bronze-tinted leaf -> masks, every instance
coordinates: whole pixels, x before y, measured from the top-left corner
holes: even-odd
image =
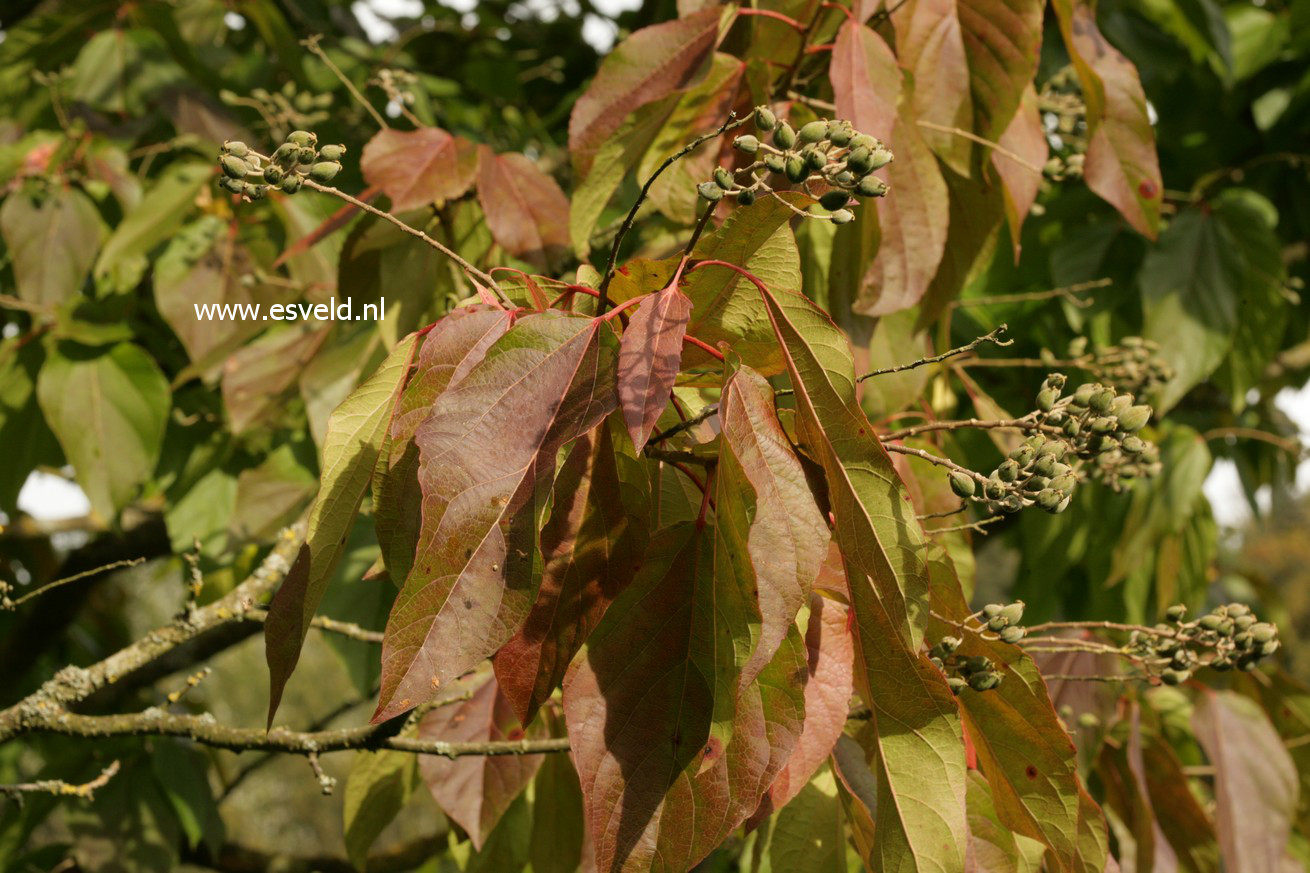
[[[1036,73],[1041,51],[1043,13],[1045,4],[1039,0],[957,0],[959,20],[963,31],[963,41],[968,60],[971,86],[978,134],[995,141],[1010,126],[1011,120],[1020,104],[1021,94],[1030,87]]]
[[[1003,185],[1006,218],[1017,262],[1019,255],[1022,224],[1035,202],[1043,178],[1042,173],[1034,168],[1041,168],[1047,160],[1049,149],[1039,112],[1037,94],[1030,83],[1023,91],[1021,101],[1009,124],[999,138],[999,143],[1008,151],[1023,158],[1026,165],[999,151],[992,151],[991,162]]]
[[[542,268],[548,268],[559,263],[570,246],[568,225],[569,201],[553,178],[546,174],[527,156],[516,153],[498,155],[489,147],[481,145],[478,149],[477,192],[487,223],[496,242],[510,254]]]
[[[424,755],[419,758],[420,773],[437,805],[467,832],[474,847],[479,849],[511,804],[527,786],[542,765],[543,755],[464,756],[452,759],[434,755]],[[420,723],[419,738],[426,741],[485,742],[524,739],[525,732],[491,673],[482,672],[460,680],[443,693],[438,705],[425,715]]]
[[[473,186],[477,171],[477,152],[472,144],[439,128],[424,128],[408,131],[385,129],[380,131],[365,145],[360,158],[361,171],[369,185],[378,187],[391,201],[391,211],[401,212],[426,206],[436,201],[450,200],[461,196]]]
[[[620,346],[618,381],[619,400],[630,437],[637,451],[641,451],[668,403],[681,365],[683,342],[692,308],[692,301],[677,288],[668,288],[651,295],[638,306],[623,334]]]
[[[422,527],[413,565],[390,616],[382,651],[382,693],[374,721],[389,719],[432,697],[441,685],[462,674],[501,647],[520,628],[536,598],[541,569],[536,533],[555,470],[556,451],[593,427],[615,407],[615,339],[608,323],[557,313],[544,313],[520,319],[458,385],[439,396],[416,438],[420,452],[419,480],[423,491]]]
[[[575,442],[554,481],[551,514],[540,536],[544,566],[540,593],[521,629],[496,653],[494,664],[501,687],[524,723],[530,723],[538,709],[562,681],[569,663],[618,593],[625,588],[641,565],[648,536],[650,503],[649,479],[615,415]]]
[[[970,71],[956,0],[916,0],[891,20],[895,28],[899,64],[910,73],[914,86],[908,96],[914,118],[942,127],[971,131],[974,117],[970,87]],[[921,132],[924,140],[941,160],[962,176],[971,176],[972,141],[955,133],[933,128],[923,128]]]

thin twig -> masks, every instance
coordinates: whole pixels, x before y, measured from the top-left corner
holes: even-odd
[[[1020,418],[1010,419],[987,420],[974,418],[962,420],[949,420],[929,422],[880,435],[880,439],[885,442],[903,440],[923,433],[946,430],[971,429],[1014,429],[1028,431],[1039,429],[1039,424],[1035,417],[1025,416]]]
[[[1083,299],[1075,296],[1086,291],[1113,285],[1113,280],[1107,277],[1095,280],[1036,292],[1007,294],[954,300],[948,305],[952,308],[956,308],[1006,303],[1019,303],[1047,299],[1057,297],[1064,298],[1079,308],[1085,308],[1094,302],[1091,298]]]
[[[145,562],[145,557],[115,561],[108,564],[59,579],[32,591],[26,593],[17,599],[12,600],[0,595],[0,610],[12,610],[30,600],[45,594],[56,588],[93,576],[114,570],[136,566]]]
[[[362,642],[381,643],[384,636],[382,632],[367,629],[355,623],[333,619],[326,616],[314,616],[310,623],[310,626],[326,632],[339,635]],[[256,607],[245,614],[245,619],[262,622],[267,620],[268,613],[266,609]]]
[[[890,452],[915,456],[934,464],[941,466],[956,472],[963,473],[981,484],[986,484],[987,478],[981,474],[941,457],[931,454],[924,450],[895,443],[885,443],[884,448]]]
[[[1002,340],[999,336],[1007,330],[1007,324],[1001,324],[995,329],[963,346],[951,349],[941,354],[924,358],[902,365],[871,371],[856,378],[856,382],[862,382],[873,377],[895,373],[939,362],[953,357],[971,352],[981,344],[989,342],[1000,347],[1006,347],[1013,344],[1014,340]]]
[[[319,42],[322,38],[322,34],[315,34],[301,41],[301,44],[322,61],[346,87],[352,96],[362,107],[366,109],[380,127],[384,129],[390,129],[389,123],[345,75],[320,46]]]
[[[25,794],[39,793],[92,799],[95,791],[108,783],[120,770],[120,762],[116,759],[95,778],[83,784],[72,784],[62,780],[41,780],[36,782],[4,785],[0,783],[0,794],[19,797]]]
[[[1202,440],[1209,441],[1237,437],[1247,438],[1269,443],[1298,458],[1302,456],[1304,449],[1297,441],[1279,436],[1262,430],[1244,427],[1219,427],[1208,430],[1202,434]]]
[[[1032,163],[1021,156],[997,143],[975,134],[957,127],[942,125],[918,119],[917,124],[921,127],[940,132],[956,135],[991,149],[1015,162],[1040,176],[1044,174],[1043,168]]]
[[[946,527],[938,528],[925,528],[925,532],[929,534],[933,534],[962,531],[965,530],[972,530],[984,535],[988,533],[985,529],[986,526],[1004,520],[1006,516],[998,515],[992,517],[969,523]]]

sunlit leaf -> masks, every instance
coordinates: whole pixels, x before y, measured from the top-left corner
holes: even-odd
[[[913,118],[933,124],[935,128],[921,128],[922,137],[936,155],[956,172],[964,176],[970,176],[973,143],[963,136],[936,128],[945,127],[971,132],[974,114],[970,90],[971,74],[956,0],[917,0],[891,19],[895,29],[899,65],[909,72],[913,86],[908,95]]]
[[[978,120],[977,133],[986,138],[996,140],[1012,125],[1012,119],[1021,102],[1021,95],[1030,88],[1040,60],[1044,4],[1038,0],[958,0],[957,8],[969,67],[969,81],[973,97],[973,107]]]
[[[478,163],[477,150],[468,141],[435,127],[426,127],[408,131],[385,129],[378,132],[364,147],[360,157],[360,167],[368,184],[379,187],[390,199],[392,211],[401,212],[460,197],[472,187],[475,181]]]
[[[670,288],[655,293],[639,304],[623,334],[620,346],[618,377],[619,400],[628,432],[638,452],[643,448],[661,414],[668,404],[681,363],[684,338],[692,308],[692,301],[677,288]]]
[[[525,155],[514,153],[497,155],[490,147],[480,146],[478,152],[477,192],[488,226],[496,242],[510,254],[540,267],[550,266],[561,262],[570,244],[567,222],[569,202],[557,183]]]

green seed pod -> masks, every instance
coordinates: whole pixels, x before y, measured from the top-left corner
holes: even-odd
[[[1022,499],[1016,494],[1011,493],[1001,500],[998,507],[1004,512],[1010,514],[1020,511],[1023,507]]]
[[[1104,388],[1095,392],[1090,398],[1089,405],[1092,410],[1099,413],[1106,413],[1114,400],[1115,396],[1113,391]]]
[[[1049,486],[1050,480],[1046,477],[1038,475],[1031,475],[1024,484],[1024,491],[1028,493],[1033,494],[1045,489]]]
[[[739,206],[751,206],[756,200],[756,192],[752,189],[744,189],[737,194],[737,202]]]
[[[1137,455],[1144,451],[1146,446],[1145,442],[1138,437],[1133,435],[1129,435],[1121,441],[1121,447],[1125,453],[1132,455]]]
[[[1025,631],[1022,627],[1010,626],[1001,631],[1000,638],[1003,642],[1010,644],[1016,644],[1025,637]]]
[[[732,145],[738,150],[746,154],[753,155],[758,151],[759,145],[759,141],[757,137],[750,135],[743,135],[735,138]]]
[[[968,681],[969,686],[974,690],[981,692],[991,690],[996,688],[1001,684],[1002,678],[1000,674],[988,671],[980,673],[971,674]]]
[[[1069,448],[1067,443],[1058,439],[1053,439],[1044,443],[1038,450],[1037,457],[1051,457],[1058,461],[1064,457]]]
[[[1025,604],[1021,601],[1017,601],[1004,606],[999,614],[1011,624],[1018,624],[1022,619],[1024,614]]]
[[[855,193],[862,197],[881,197],[886,195],[889,189],[888,183],[879,178],[871,175],[867,175],[860,179],[855,189]]]
[[[847,170],[842,170],[832,177],[834,184],[847,189],[854,187],[860,181],[854,174]]]
[[[851,149],[846,156],[846,165],[849,170],[859,176],[864,176],[872,171],[872,161],[870,149],[860,146]]]
[[[1027,446],[1031,447],[1034,451],[1038,451],[1046,445],[1047,441],[1045,435],[1038,433],[1027,438],[1024,442]]]
[[[287,141],[298,146],[312,146],[316,144],[317,138],[315,134],[311,132],[302,130],[295,130],[288,136]]]
[[[1167,669],[1161,674],[1161,678],[1165,685],[1175,686],[1179,685],[1188,680],[1191,674],[1189,670]]]
[[[808,170],[803,159],[799,155],[793,153],[787,157],[785,164],[785,174],[790,181],[794,183],[801,183],[808,175]]]
[[[1038,492],[1036,497],[1036,501],[1039,507],[1048,512],[1054,513],[1065,499],[1066,495],[1062,492],[1049,488],[1045,488]]]
[[[1053,389],[1047,388],[1038,393],[1037,400],[1037,408],[1044,412],[1049,412],[1054,406],[1059,397],[1059,393]]]
[[[1148,422],[1152,413],[1152,408],[1147,405],[1137,405],[1129,408],[1119,415],[1119,427],[1129,433],[1134,433],[1142,429]]]
[[[274,164],[270,164],[264,167],[263,174],[264,180],[271,185],[276,185],[280,183],[286,174],[281,168]]]
[[[997,468],[996,473],[1000,480],[1004,482],[1013,482],[1017,480],[1020,469],[1020,465],[1015,459],[1011,458],[1006,460]]]
[[[849,144],[850,149],[864,148],[870,151],[876,148],[880,147],[881,143],[874,137],[866,134],[858,134],[853,136]]]
[[[1225,618],[1220,621],[1217,631],[1220,634],[1224,636],[1232,636],[1235,631],[1235,622],[1230,618]]]
[[[1057,461],[1051,454],[1044,456],[1040,456],[1034,461],[1033,468],[1033,472],[1040,476],[1050,478],[1056,474]]]
[[[967,682],[963,679],[955,676],[947,677],[946,681],[953,694],[958,695],[967,687]]]
[[[1252,615],[1240,615],[1234,619],[1234,623],[1236,631],[1244,631],[1249,630],[1257,623],[1257,619]]]
[[[1006,486],[998,479],[990,477],[984,488],[985,495],[988,499],[993,501],[1000,500],[1006,495],[1007,491]]]
[[[716,185],[726,191],[731,190],[735,184],[733,174],[723,167],[716,167],[713,173],[713,180]]]
[[[803,143],[816,143],[822,141],[828,137],[830,130],[830,126],[829,121],[819,120],[808,123],[802,126],[798,133],[799,140]]]
[[[1227,605],[1223,609],[1225,615],[1235,618],[1241,616],[1251,614],[1250,608],[1244,604],[1240,603],[1232,603]]]
[[[1192,660],[1191,652],[1185,648],[1180,648],[1174,652],[1171,661],[1171,665],[1176,669],[1186,669]]]
[[[315,162],[318,153],[312,148],[307,147],[303,147],[298,150],[297,157],[297,163],[303,167],[307,167]]]
[[[1208,614],[1198,618],[1198,626],[1204,630],[1213,631],[1217,631],[1223,619],[1220,615]]]
[[[1210,667],[1219,672],[1225,672],[1229,671],[1233,668],[1233,664],[1229,658],[1221,656],[1215,658],[1208,663]]]
[[[1081,431],[1081,423],[1076,419],[1071,417],[1062,424],[1061,429],[1066,436],[1073,437],[1078,436]]]
[[[1026,466],[1030,464],[1035,456],[1036,451],[1032,445],[1024,444],[1019,447],[1010,453],[1009,458],[1014,461],[1020,466]]]
[[[976,492],[976,483],[973,477],[959,471],[951,471],[948,477],[951,489],[958,496],[964,498],[970,498],[974,496]]]
[[[1177,623],[1181,623],[1186,615],[1187,607],[1183,604],[1177,604],[1169,607],[1166,611],[1166,616],[1170,622]]]
[[[1106,413],[1115,416],[1120,416],[1132,406],[1133,397],[1127,394],[1123,394],[1115,397]]]
[[[253,200],[262,200],[267,196],[270,186],[263,184],[251,185],[245,194]]]
[[[1117,427],[1117,420],[1109,417],[1098,417],[1091,422],[1091,429],[1094,434],[1107,434],[1113,432]]]
[[[1010,625],[1008,622],[1001,614],[989,619],[986,625],[988,630],[998,633]]]
[[[276,149],[271,157],[272,161],[285,168],[292,168],[299,160],[299,155],[300,149],[296,145],[289,143],[284,143]]]
[[[970,656],[963,662],[962,669],[966,672],[982,672],[990,670],[993,665],[989,658],[982,656]]]
[[[699,197],[711,203],[719,202],[723,195],[723,190],[717,185],[712,182],[705,182],[698,185],[697,190]]]
[[[280,183],[280,189],[287,194],[294,194],[299,191],[303,183],[303,178],[294,172],[285,176]]]
[[[1268,642],[1276,637],[1277,629],[1273,624],[1261,622],[1254,625],[1250,628],[1250,633],[1255,642],[1263,644]]]
[[[944,661],[939,657],[930,655],[929,659],[932,664],[940,670],[944,670]]]
[[[338,161],[345,155],[347,150],[345,146],[340,144],[330,144],[322,147],[319,152],[320,156],[325,160]]]
[[[847,209],[839,209],[832,212],[829,217],[832,222],[837,225],[841,225],[849,223],[854,220],[854,213]]]
[[[1079,715],[1077,722],[1079,727],[1087,729],[1095,729],[1101,727],[1101,721],[1095,713],[1087,712]]]
[[[249,150],[246,144],[240,141],[230,141],[223,144],[224,151],[233,156],[239,158],[243,158],[248,154]]]
[[[821,170],[827,163],[827,155],[821,150],[812,146],[807,146],[801,153],[808,169],[815,171]]]
[[[882,147],[872,149],[870,157],[871,171],[875,171],[891,163],[894,157],[892,152]]]
[[[248,164],[240,158],[229,155],[225,155],[220,158],[220,165],[225,175],[233,179],[241,179],[248,174],[250,168]]]
[[[240,180],[226,176],[222,176],[218,181],[220,187],[234,194],[240,194],[244,193],[245,183]]]
[[[1280,647],[1280,642],[1275,639],[1261,644],[1259,648],[1259,653],[1261,657],[1268,657],[1274,654]]]
[[[821,196],[819,202],[822,207],[827,210],[832,211],[845,207],[849,200],[849,195],[846,191],[840,190],[831,190]]]
[[[754,122],[757,129],[763,132],[773,131],[777,124],[776,116],[767,106],[761,105],[754,110]]]
[[[1060,492],[1066,496],[1073,490],[1077,483],[1077,477],[1072,473],[1065,473],[1052,478],[1048,487]]]
[[[763,160],[766,167],[769,171],[775,174],[784,174],[786,167],[786,160],[781,154],[767,154]]]
[[[951,636],[947,636],[942,638],[938,645],[945,654],[949,656],[955,653],[958,649],[962,642],[959,638]]]
[[[1089,383],[1084,383],[1076,389],[1071,399],[1072,405],[1081,408],[1086,408],[1090,406],[1091,398],[1099,389],[1096,385]]]
[[[336,162],[320,162],[314,164],[310,170],[310,177],[315,181],[321,183],[325,183],[332,180],[341,168],[341,164]]]
[[[774,132],[773,140],[775,145],[785,150],[791,149],[796,144],[796,133],[787,122],[780,122]]]
[[[829,134],[829,140],[834,146],[841,147],[848,145],[854,135],[854,131],[848,121],[834,121],[830,127]]]

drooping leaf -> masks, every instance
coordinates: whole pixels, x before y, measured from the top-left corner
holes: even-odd
[[[295,668],[311,621],[342,556],[343,547],[354,522],[378,460],[386,432],[410,366],[417,339],[411,336],[390,354],[374,374],[354,391],[331,416],[321,459],[321,485],[308,519],[306,540],[290,572],[270,603],[265,629],[266,658],[270,672],[269,725],[275,715],[285,686]]]
[[[153,745],[150,755],[153,776],[172,807],[178,822],[186,835],[188,843],[194,848],[204,842],[211,852],[217,852],[224,843],[225,827],[208,780],[209,756],[197,748],[183,746],[179,742],[164,740]]]
[[[408,131],[386,129],[378,132],[363,148],[360,159],[360,168],[369,185],[378,187],[390,198],[392,211],[401,212],[460,197],[473,186],[477,173],[478,158],[476,148],[466,140],[435,127],[426,127]]]
[[[988,782],[980,771],[971,770],[968,775],[967,801],[969,832],[969,847],[965,868],[966,873],[1037,873],[1041,868],[1041,860],[1047,848],[1041,843],[1013,832],[1006,827],[997,814]]]
[[[568,227],[569,202],[557,183],[525,155],[514,153],[498,155],[486,145],[478,148],[477,192],[488,226],[496,242],[512,255],[544,268],[560,263],[570,246]]]
[[[0,208],[0,229],[11,260],[18,298],[42,306],[53,306],[64,302],[80,291],[94,261],[105,229],[93,201],[78,189],[65,187],[57,189],[38,204],[22,192],[11,193]]]
[[[531,786],[533,815],[530,853],[533,873],[576,873],[584,853],[585,827],[583,816],[583,800],[577,774],[569,757],[561,754],[547,755]]]
[[[550,517],[540,533],[543,562],[541,590],[521,629],[495,654],[494,663],[500,685],[524,723],[530,723],[541,705],[562,681],[569,664],[616,596],[625,588],[641,565],[650,526],[649,480],[618,420],[613,417],[575,442],[555,479]]]
[[[1163,187],[1153,131],[1138,73],[1134,65],[1108,42],[1098,28],[1094,5],[1084,0],[1057,0],[1053,3],[1067,50],[1081,80],[1089,141],[1083,175],[1089,188],[1116,208],[1134,229],[1153,239],[1158,231]]]
[[[655,534],[638,577],[616,600],[569,671],[564,690],[564,710],[584,796],[586,816],[598,871],[646,871],[654,865],[670,873],[684,873],[702,859],[757,808],[760,798],[787,759],[801,727],[805,670],[798,634],[792,634],[753,684],[738,685],[743,643],[750,639],[742,615],[746,593],[714,576],[716,537],[703,523],[677,524]]]
[[[843,810],[835,776],[829,767],[822,766],[810,779],[796,786],[795,796],[762,827],[753,854],[754,864],[749,868],[752,873],[844,873],[848,870]],[[819,763],[824,765],[827,755]]]
[[[620,345],[618,380],[619,400],[630,436],[637,451],[641,451],[668,403],[681,365],[683,342],[692,309],[692,301],[677,288],[668,288],[651,295],[638,306],[623,334]]]
[[[96,259],[94,273],[98,277],[118,273],[132,278],[129,288],[133,286],[144,267],[143,256],[174,233],[184,217],[193,209],[196,196],[201,188],[212,181],[214,172],[212,164],[192,161],[172,165],[163,173],[136,206],[132,208],[114,228]]]
[[[1006,218],[1018,262],[1022,226],[1037,197],[1043,177],[1040,168],[1044,166],[1049,154],[1049,148],[1039,113],[1037,93],[1030,84],[1023,92],[1018,108],[998,140],[1000,145],[1012,154],[1022,157],[1027,163],[1022,163],[999,151],[992,151],[991,162],[1003,185]]]
[[[237,542],[253,541],[270,542],[281,528],[295,521],[313,498],[318,488],[318,481],[310,458],[301,458],[294,445],[280,445],[258,465],[242,471],[237,477],[235,503],[230,522],[230,532]]]
[[[44,355],[41,343],[26,342],[20,337],[0,340],[0,444],[9,447],[6,464],[0,467],[0,509],[14,519],[18,496],[30,472],[43,462],[53,465],[61,463],[59,445],[43,417],[37,394],[37,383]]]
[[[1198,699],[1192,720],[1196,736],[1215,770],[1215,816],[1224,869],[1233,873],[1249,873],[1279,869],[1287,852],[1288,838],[1297,811],[1299,788],[1295,765],[1267,716],[1254,701],[1233,692],[1205,690]]]
[[[683,18],[643,28],[618,45],[605,59],[588,89],[574,104],[569,125],[569,148],[574,167],[580,176],[586,176],[598,149],[632,112],[642,106],[664,97],[687,84],[700,72],[712,50],[718,31],[720,11],[717,6]]]
[[[1157,820],[1160,828],[1184,869],[1198,873],[1216,873],[1220,869],[1219,852],[1214,825],[1188,784],[1188,777],[1173,748],[1165,738],[1156,733],[1149,736],[1142,750],[1143,776],[1153,808],[1158,811]]]
[[[899,65],[909,72],[913,84],[909,96],[911,114],[916,120],[930,123],[936,127],[921,127],[922,137],[936,155],[961,176],[970,176],[973,143],[965,137],[938,128],[945,127],[971,131],[974,117],[970,88],[971,76],[956,0],[917,0],[891,19],[895,27]]]
[[[383,750],[359,752],[354,759],[345,785],[343,811],[343,833],[348,856],[357,870],[365,871],[369,850],[380,834],[403,809],[418,783],[418,757],[408,752]]]
[[[56,348],[42,366],[37,383],[37,397],[46,420],[75,471],[78,483],[87,494],[93,509],[109,521],[127,504],[154,470],[160,451],[171,405],[168,382],[152,358],[136,345],[122,343],[90,356],[74,347]]]
[[[920,869],[936,864],[947,870],[962,866],[966,844],[963,734],[954,699],[942,675],[920,651],[928,590],[927,568],[919,525],[904,487],[854,396],[855,378],[849,345],[825,314],[812,305],[783,308],[775,294],[766,290],[763,295],[785,357],[797,401],[798,425],[804,447],[824,468],[838,542],[844,557],[857,640],[857,687],[872,709],[879,778],[875,849],[879,865]]]
[[[1022,93],[1029,88],[1037,71],[1041,48],[1044,4],[1038,0],[957,0],[957,7],[969,69],[969,81],[972,91],[974,112],[978,121],[976,132],[985,138],[996,140],[1011,126],[1013,116],[1020,106]]]
[[[419,766],[423,779],[437,804],[468,833],[474,847],[479,850],[511,804],[532,780],[541,766],[544,755],[465,756],[453,759],[432,755],[421,756]],[[419,727],[419,739],[455,742],[484,742],[523,739],[526,735],[509,702],[500,691],[493,675],[482,672],[456,682],[438,699],[438,705],[424,716]]]
[[[423,492],[423,524],[413,566],[389,619],[382,655],[382,692],[374,721],[386,720],[431,698],[438,688],[498,650],[522,626],[540,586],[541,558],[537,543],[540,515],[554,475],[556,451],[592,428],[615,407],[615,339],[607,322],[550,312],[524,317],[496,342],[457,387],[440,395],[416,437],[420,452],[419,479]]]

